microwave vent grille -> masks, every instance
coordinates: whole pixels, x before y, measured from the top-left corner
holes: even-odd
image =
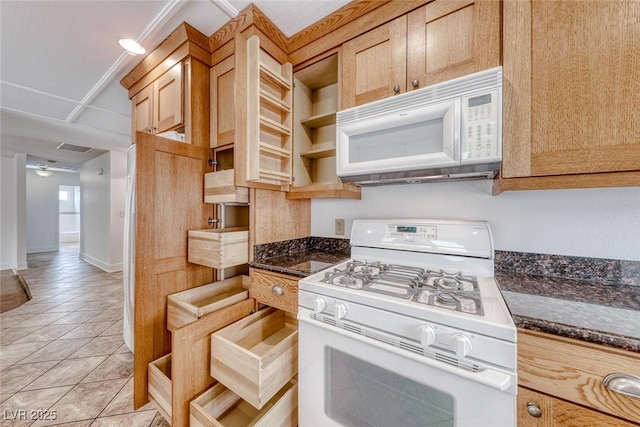
[[[416,106],[435,101],[441,101],[501,86],[502,82],[502,67],[496,67],[452,80],[395,96],[338,112],[337,117],[337,124],[346,124],[358,119],[371,118],[398,110],[406,110]]]

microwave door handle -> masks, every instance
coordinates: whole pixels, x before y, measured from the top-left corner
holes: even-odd
[[[460,161],[460,147],[461,105],[460,99],[456,99],[446,112],[443,119],[443,151],[452,157],[454,161]]]

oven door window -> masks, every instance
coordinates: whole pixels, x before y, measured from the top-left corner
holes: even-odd
[[[454,427],[454,401],[453,396],[367,362],[327,346],[325,350],[325,412],[327,416],[345,426],[361,427],[365,426],[376,427],[398,426],[415,427]]]

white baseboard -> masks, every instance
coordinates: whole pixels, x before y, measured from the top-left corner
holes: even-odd
[[[105,262],[96,258],[90,256],[82,252],[79,253],[79,258],[99,268],[108,273],[118,272],[123,270],[123,263],[111,264]]]
[[[54,246],[43,246],[41,247],[37,247],[27,248],[26,252],[27,254],[36,253],[47,252],[58,251],[59,249],[58,247]]]
[[[19,263],[18,266],[17,270],[23,270],[28,269],[28,263],[26,262],[21,262],[23,263]]]

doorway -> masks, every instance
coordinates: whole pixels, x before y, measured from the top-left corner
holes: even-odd
[[[80,186],[59,185],[59,241],[61,247],[79,247],[80,237]]]

